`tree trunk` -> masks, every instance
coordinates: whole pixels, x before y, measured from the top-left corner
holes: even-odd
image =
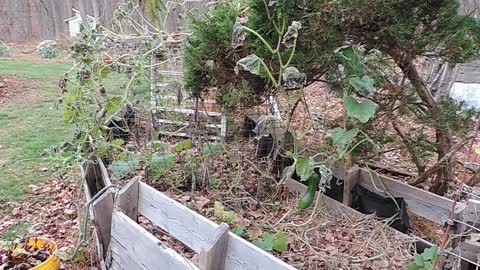
[[[80,12],[82,20],[82,23],[83,27],[88,28],[89,28],[88,17],[85,4],[85,0],[78,0]]]
[[[400,137],[405,146],[410,154],[411,158],[417,168],[417,170],[419,175],[424,173],[425,169],[425,165],[423,163],[418,157],[414,148],[411,144],[410,141],[400,128],[398,124],[396,119],[395,119],[391,122],[394,129]]]
[[[100,13],[98,4],[97,0],[93,0],[91,1],[92,3],[92,7],[96,23],[98,23],[100,18]]]
[[[415,89],[419,97],[432,113],[439,115],[443,113],[442,108],[436,103],[434,98],[424,82],[414,64],[414,59],[412,59],[407,55],[396,52],[389,52],[389,53],[401,69],[404,74],[409,80]],[[440,194],[445,192],[449,180],[452,180],[455,161],[455,159],[450,157],[446,162],[441,165],[442,167],[436,172],[436,176],[433,184],[430,190],[435,193]],[[445,129],[435,128],[436,136],[436,143],[437,161],[441,160],[450,150],[452,146],[452,139],[451,132]]]
[[[33,34],[32,33],[32,23],[31,6],[31,2],[29,1],[27,1],[26,12],[26,16],[24,20],[25,21],[27,37],[28,39],[32,38]]]

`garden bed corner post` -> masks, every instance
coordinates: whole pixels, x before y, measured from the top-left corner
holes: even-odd
[[[229,227],[226,223],[221,223],[218,227],[216,231],[212,236],[208,244],[200,253],[200,270],[224,270],[225,266],[225,262],[227,253],[229,233]]]

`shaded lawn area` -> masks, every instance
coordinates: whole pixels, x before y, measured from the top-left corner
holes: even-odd
[[[51,176],[51,172],[42,170],[47,164],[41,157],[42,152],[51,146],[59,144],[67,139],[70,133],[71,126],[64,123],[62,119],[63,107],[59,105],[59,110],[54,109],[53,106],[60,92],[57,86],[58,78],[72,66],[64,63],[48,63],[8,60],[0,60],[0,75],[7,78],[22,81],[26,87],[21,94],[5,104],[0,104],[0,201],[18,201],[22,199],[28,190],[28,185],[32,184],[39,185]]]

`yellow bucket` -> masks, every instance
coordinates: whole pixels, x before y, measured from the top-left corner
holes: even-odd
[[[47,260],[33,268],[30,270],[59,270],[60,268],[60,259],[54,255],[55,252],[57,247],[55,243],[44,238],[31,238],[29,239],[28,240],[28,245],[27,249],[29,249],[33,247],[39,248],[39,249],[44,247],[45,243],[48,243],[48,248],[50,255],[50,256]],[[22,248],[22,245],[17,245],[17,247]]]

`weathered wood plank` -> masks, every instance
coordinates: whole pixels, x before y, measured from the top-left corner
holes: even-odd
[[[460,256],[470,261],[471,262],[476,263],[479,261],[480,251],[480,243],[470,240],[467,239],[462,242],[459,243],[458,247]]]
[[[138,218],[138,206],[139,184],[139,177],[134,177],[118,194],[117,200],[119,208],[129,217],[133,220],[137,222]]]
[[[142,270],[146,269],[141,265],[141,263],[132,258],[129,253],[127,249],[119,242],[115,238],[111,238],[111,245],[109,251],[109,257],[107,257],[107,261],[108,269],[111,270]]]
[[[383,175],[377,174],[373,171],[371,171],[371,175],[367,169],[359,169],[358,183],[363,187],[373,192],[385,197],[390,196],[385,192],[383,192],[385,186],[388,191],[395,197],[403,197],[408,206],[406,207],[412,212],[436,223],[442,225],[447,221],[453,201],[449,199],[392,179]]]
[[[215,234],[219,225],[184,206],[162,193],[149,186],[144,183],[140,183],[139,196],[139,213],[147,218],[177,239],[198,253],[205,247],[209,246],[209,241]],[[225,263],[225,270],[291,270],[295,269],[272,255],[264,251],[247,241],[230,232],[229,232],[227,253]]]
[[[139,269],[145,269],[152,270],[156,269],[177,270],[198,269],[194,264],[171,249],[163,245],[161,241],[152,235],[142,227],[124,214],[118,211],[114,211],[112,217],[112,239],[116,239],[111,242],[111,249],[118,252],[117,254],[112,252],[112,261],[120,260],[126,254],[131,257],[127,260],[132,260],[143,267]]]
[[[261,249],[238,236],[230,232],[229,234],[228,249],[225,265],[225,270],[292,270],[296,269]]]
[[[347,206],[351,207],[352,203],[352,191],[353,187],[357,184],[359,177],[359,172],[358,167],[354,169],[350,170],[344,182],[343,199],[343,204]]]
[[[103,250],[102,258],[106,258],[107,251],[110,243],[111,235],[112,213],[114,207],[113,194],[109,191],[105,191],[98,199],[92,203],[92,207],[94,215],[93,219],[93,223],[96,229],[98,238]]]
[[[479,224],[480,222],[480,201],[478,200],[470,199],[467,205],[467,209],[465,210],[463,219],[467,222],[471,222],[475,224]]]
[[[89,218],[94,225],[94,234],[99,258],[105,258],[107,251],[110,239],[111,215],[111,209],[113,209],[113,196],[109,192],[99,197],[89,210]],[[89,160],[80,166],[80,171],[81,177],[85,182],[84,186],[85,190],[86,201],[90,201],[93,196],[99,191],[99,187],[102,187],[111,184],[107,171],[101,159],[96,159],[94,160]],[[101,269],[106,270],[105,266],[101,260]]]
[[[207,246],[218,225],[177,202],[169,197],[144,183],[140,183],[139,196],[139,213],[141,214],[158,226],[198,253],[200,253],[203,247]]]
[[[468,83],[476,83],[476,84],[480,83],[480,64],[472,63],[468,63],[470,64],[463,64],[459,65],[459,66],[455,80],[455,82]]]
[[[229,226],[223,222],[217,229],[216,233],[213,236],[208,246],[204,248],[200,254],[200,270],[223,270],[225,266],[225,262],[227,251],[229,235]]]

